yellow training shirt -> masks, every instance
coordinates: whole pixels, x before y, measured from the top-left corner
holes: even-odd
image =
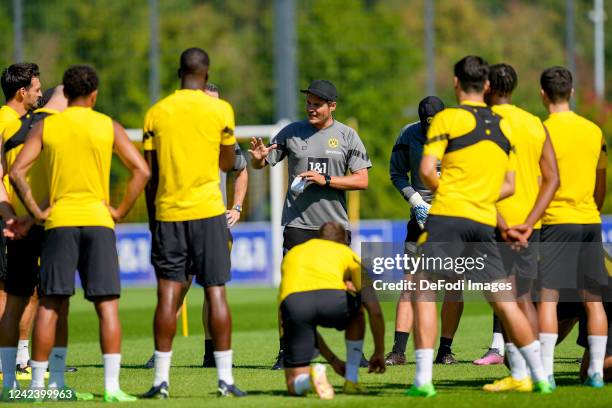
[[[593,196],[595,187],[596,170],[607,168],[607,157],[603,135],[601,129],[592,122],[571,111],[552,113],[545,122],[556,154],[560,180],[560,185],[542,219],[542,224],[597,224],[602,222]]]
[[[12,122],[20,119],[19,114],[14,109],[7,105],[3,105],[0,109],[0,136],[4,137],[5,128]],[[8,170],[4,168],[3,182],[8,193],[11,186],[8,177]]]
[[[49,115],[59,113],[57,110],[42,108],[28,114],[21,118],[11,121],[5,128],[2,139],[7,167],[4,174],[8,174],[18,154],[22,149],[27,135],[36,122]],[[46,174],[42,160],[36,160],[27,175],[27,180],[31,188],[33,197],[37,203],[40,203],[48,198],[49,194]],[[17,216],[22,216],[28,214],[28,211],[6,176],[4,180],[10,202]]]
[[[516,160],[515,191],[513,195],[497,203],[497,209],[509,226],[521,224],[526,220],[536,201],[540,186],[539,178],[541,174],[539,165],[546,136],[546,132],[543,124],[539,118],[516,106],[508,104],[493,105],[492,110],[507,121],[512,129],[512,141],[516,150]],[[542,227],[539,219],[534,228]]]
[[[516,161],[512,143],[512,131],[509,123],[487,108],[485,103],[462,102],[463,107],[448,108],[436,114],[429,129],[423,155],[431,155],[441,161],[441,173],[438,187],[433,200],[430,214],[465,218],[494,227],[497,223],[497,213],[496,206],[507,171],[514,171]],[[480,115],[478,124],[475,116]],[[475,109],[475,114],[467,109]]]
[[[12,108],[7,105],[5,105],[0,108],[0,135],[4,130],[7,124],[16,119],[20,119],[20,115]]]
[[[181,89],[160,101],[150,108],[145,117],[143,144],[145,150],[156,151],[159,168],[159,181],[155,203],[157,220],[171,222],[184,221],[214,217],[225,213],[225,207],[220,189],[219,164],[220,145],[233,146],[236,141],[234,135],[234,114],[231,105],[225,101],[208,96],[201,90]]]
[[[107,206],[109,195],[110,169],[114,143],[114,132],[112,118],[86,107],[70,106],[63,112],[47,117],[43,123],[43,143],[42,158],[47,175],[50,197],[51,212],[45,223],[45,229],[65,227],[99,226],[113,228],[114,223]]]
[[[351,280],[357,290],[361,290],[361,266],[359,257],[346,245],[323,239],[312,239],[304,243],[296,246],[287,252],[282,262],[281,271],[282,275],[278,299],[280,304],[288,296],[293,293],[327,289],[346,290],[345,280]]]

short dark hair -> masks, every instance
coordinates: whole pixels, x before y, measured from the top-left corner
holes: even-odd
[[[512,94],[517,85],[518,81],[517,73],[511,65],[502,63],[491,65],[489,69],[489,79],[491,92],[504,96],[508,96]]]
[[[208,54],[203,50],[199,48],[188,48],[181,54],[180,59],[180,68],[179,72],[180,76],[198,74],[202,75],[207,73],[210,62]]]
[[[465,92],[483,92],[485,83],[488,79],[489,69],[488,63],[482,58],[478,56],[467,56],[458,61],[454,66],[454,74],[458,79],[461,89]]]
[[[40,76],[39,68],[37,64],[31,63],[16,63],[4,69],[1,76],[1,86],[6,100],[9,101],[13,99],[17,91],[22,88],[28,88],[31,86],[32,78]]]
[[[541,87],[544,92],[553,103],[568,101],[571,95],[573,81],[571,72],[567,68],[560,66],[556,66],[544,70],[542,74],[540,80]]]
[[[318,235],[322,239],[333,241],[344,244],[347,244],[346,234],[346,230],[340,223],[336,222],[327,222],[319,228]]]
[[[63,76],[64,93],[69,101],[73,100],[79,97],[86,96],[98,89],[98,77],[94,68],[87,65],[74,65],[66,70]]]

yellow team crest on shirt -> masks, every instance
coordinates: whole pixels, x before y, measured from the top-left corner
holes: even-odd
[[[334,148],[338,147],[338,139],[334,138],[330,138],[328,141],[328,145],[330,148]]]

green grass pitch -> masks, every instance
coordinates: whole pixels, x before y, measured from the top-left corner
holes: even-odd
[[[506,375],[505,366],[477,367],[470,362],[482,354],[490,341],[491,317],[488,306],[478,303],[468,303],[453,348],[460,363],[454,366],[434,366],[434,379],[439,394],[434,398],[424,400],[405,397],[404,392],[414,373],[414,356],[410,343],[408,356],[410,365],[390,368],[382,375],[367,374],[367,369],[360,370],[360,379],[372,392],[367,396],[344,396],[341,391],[343,380],[329,370],[329,376],[338,393],[333,401],[319,401],[312,393],[307,397],[289,397],[286,392],[283,373],[269,369],[276,355],[278,345],[276,323],[276,290],[266,288],[230,288],[229,298],[233,316],[233,343],[236,383],[251,395],[243,399],[219,399],[215,396],[216,386],[216,370],[202,368],[203,338],[200,317],[202,289],[193,287],[189,295],[190,337],[182,337],[179,333],[175,340],[171,373],[170,400],[160,401],[138,401],[136,406],[182,407],[201,406],[230,407],[349,406],[389,407],[395,406],[473,408],[478,407],[580,407],[612,407],[612,385],[608,385],[602,390],[588,389],[579,385],[577,375],[579,365],[576,361],[583,351],[575,345],[576,331],[557,349],[555,365],[558,388],[553,395],[517,394],[487,394],[479,389],[486,381]],[[123,331],[121,386],[127,393],[138,394],[147,390],[151,384],[154,372],[141,367],[153,352],[152,317],[155,305],[155,291],[151,289],[125,289],[120,306]],[[79,372],[66,375],[68,384],[79,390],[92,392],[97,396],[94,402],[43,403],[59,407],[64,405],[72,407],[100,405],[103,388],[103,372],[98,342],[97,320],[92,306],[78,293],[72,300],[70,316],[70,342],[67,363],[78,366]],[[394,303],[383,303],[386,321],[386,346],[391,347],[393,336]],[[323,329],[323,334],[337,354],[344,358],[344,343],[341,333]],[[365,347],[367,356],[372,350],[371,337],[368,331]]]

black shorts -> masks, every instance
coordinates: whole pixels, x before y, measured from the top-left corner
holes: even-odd
[[[405,241],[405,253],[412,255],[416,255],[416,244],[419,238],[423,231],[418,224],[415,218],[413,216],[408,222],[406,227],[407,231]]]
[[[7,272],[5,282],[5,291],[11,295],[23,297],[29,297],[33,295],[39,280],[39,271],[40,259],[45,232],[43,227],[37,225],[32,227],[28,233],[24,238],[16,240],[9,240],[7,243]]]
[[[604,265],[604,250],[602,245],[601,224],[553,224],[555,225],[542,225],[539,264],[539,286],[548,289],[583,289],[597,293],[607,284],[607,275]]]
[[[6,240],[3,233],[0,233],[0,280],[5,280],[7,271]],[[0,231],[4,230],[5,225],[4,221],[0,218]]]
[[[175,222],[168,222],[156,221],[152,241],[151,260],[158,279],[162,279],[180,282],[189,282],[194,274],[197,283],[205,287],[219,285],[223,285],[231,279],[230,274],[231,265],[230,252],[230,236],[225,213],[218,216],[203,219]]]
[[[540,239],[540,230],[534,230],[528,241],[528,246],[517,251],[512,249],[508,243],[503,241],[498,230],[496,228],[496,237],[505,271],[509,276],[513,275],[518,278],[531,279],[536,279],[538,275],[538,247]]]
[[[318,238],[319,234],[317,229],[307,229],[288,226],[284,228],[283,235],[283,254],[285,254],[291,249],[295,246],[306,242],[312,239]],[[346,232],[347,240],[347,245],[350,245],[351,241],[351,231],[347,230]]]
[[[484,259],[484,268],[471,267],[460,274],[453,270],[446,269],[426,271],[444,276],[456,278],[461,278],[463,274],[472,281],[485,283],[505,279],[507,275],[504,269],[495,235],[494,227],[461,217],[430,215],[427,220],[422,237],[423,242],[419,244],[419,251],[427,257],[440,258],[451,258],[455,259],[462,258]]]
[[[40,283],[39,288],[42,296],[69,296],[75,293],[75,274],[78,270],[85,296],[89,301],[101,297],[120,297],[120,278],[115,233],[113,229],[99,226],[88,226],[86,227],[59,227],[46,230],[41,253]]]
[[[281,317],[283,323],[284,367],[301,367],[309,365],[317,349],[316,330],[318,326],[340,330],[345,330],[352,317],[358,313],[361,302],[360,297],[342,290],[316,290],[293,293],[286,297],[280,305]]]

